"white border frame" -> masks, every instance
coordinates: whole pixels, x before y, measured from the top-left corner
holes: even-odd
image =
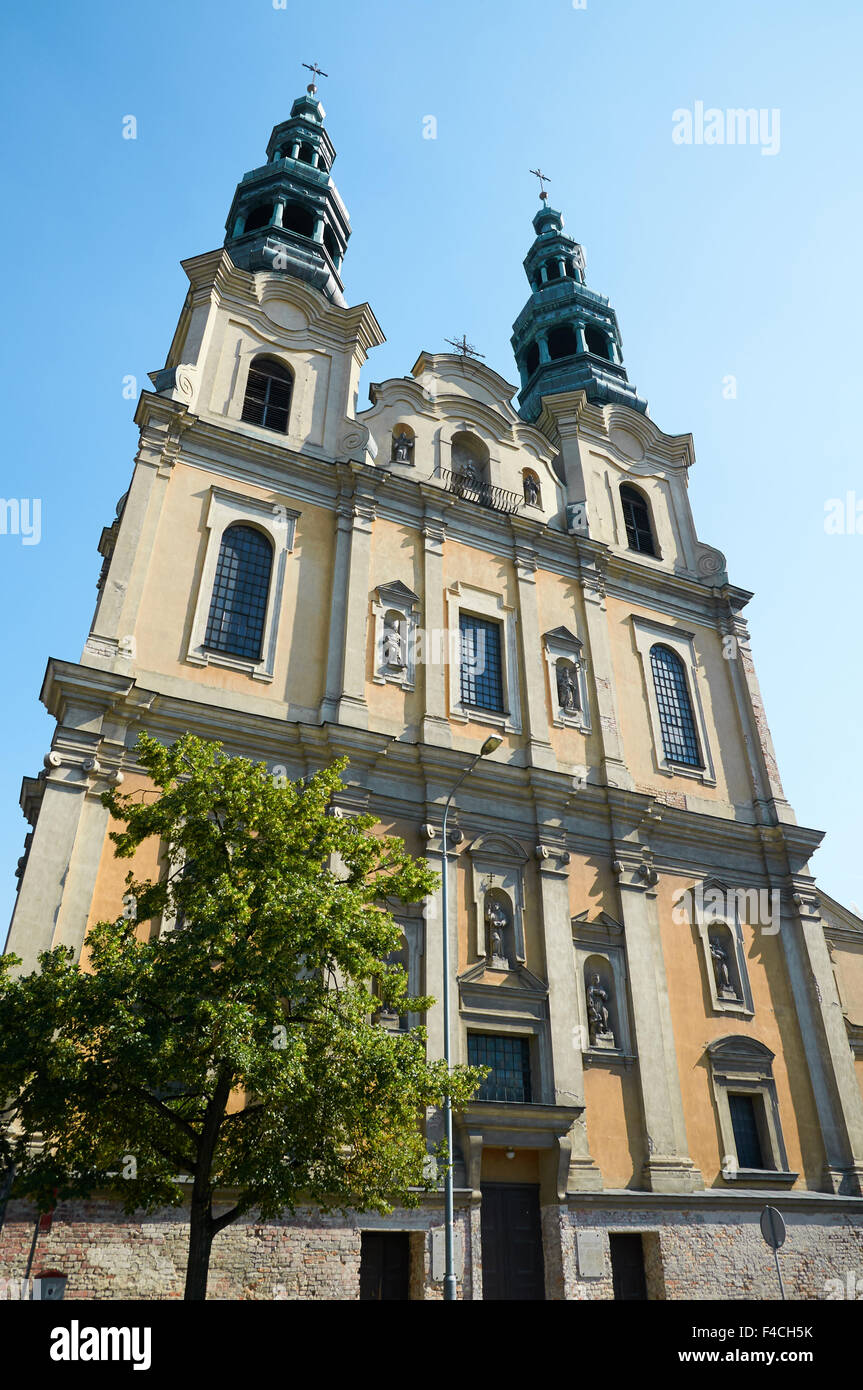
[[[273,681],[279,619],[281,612],[287,555],[293,550],[299,512],[279,503],[270,503],[212,486],[206,522],[209,533],[185,661],[196,666],[214,665],[243,672],[260,681]],[[257,662],[209,650],[204,644],[217,564],[224,532],[231,524],[246,523],[264,532],[273,544],[273,560],[262,641],[262,658]]]
[[[712,786],[716,785],[715,770],[709,743],[697,676],[697,659],[694,646],[694,634],[632,614],[631,619],[637,649],[641,659],[654,747],[654,761],[656,770],[663,775],[688,777]],[[650,649],[657,644],[666,645],[681,658],[687,681],[689,698],[704,766],[696,767],[668,760],[665,755],[660,719],[650,658]]]
[[[542,640],[548,673],[549,691],[552,713],[552,722],[555,727],[573,727],[585,733],[591,733],[587,678],[583,642],[563,626],[543,634]],[[573,712],[567,711],[560,705],[557,686],[556,663],[560,657],[570,661],[574,668],[578,685],[580,708]]]
[[[377,684],[392,683],[406,690],[414,690],[416,681],[416,645],[420,606],[420,598],[399,580],[377,585],[371,605],[374,619],[374,667],[373,682]],[[396,612],[404,619],[405,633],[405,666],[400,670],[389,665],[384,658],[385,617],[388,611]]]
[[[518,678],[517,612],[514,606],[505,604],[500,594],[457,581],[447,589],[447,605],[450,666],[450,716],[454,721],[483,723],[510,733],[522,733]],[[499,713],[463,704],[461,698],[461,661],[460,616],[462,612],[500,623],[502,639],[501,668],[502,674],[504,711]]]

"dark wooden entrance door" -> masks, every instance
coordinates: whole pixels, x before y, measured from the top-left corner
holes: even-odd
[[[647,1300],[647,1292],[642,1237],[637,1234],[611,1234],[609,1238],[613,1280],[613,1294],[615,1300]]]
[[[484,1300],[535,1301],[545,1299],[544,1271],[538,1186],[490,1183],[481,1185],[482,1203],[482,1276]]]
[[[409,1282],[410,1238],[408,1232],[363,1232],[361,1236],[360,1300],[409,1300]]]

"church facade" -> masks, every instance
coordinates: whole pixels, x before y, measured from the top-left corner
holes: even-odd
[[[119,913],[126,867],[113,859],[102,790],[143,784],[132,750],[140,729],[169,742],[188,729],[293,779],[346,753],[350,760],[342,812],[370,811],[441,871],[443,804],[489,735],[500,741],[461,785],[448,824],[449,923],[438,898],[404,912],[403,953],[413,992],[442,997],[442,930],[449,930],[454,1058],[492,1068],[478,1098],[455,1119],[459,1295],[465,1299],[777,1297],[773,1259],[757,1228],[763,1206],[778,1205],[790,1231],[782,1257],[789,1297],[816,1298],[863,1264],[863,922],[817,890],[808,864],[822,834],[799,826],[782,790],[743,615],[751,594],[730,582],[722,553],[698,536],[687,496],[693,439],[662,432],[627,376],[615,309],[587,284],[584,254],[543,192],[524,266],[530,291],[512,330],[518,389],[469,351],[421,352],[409,374],[369,386],[370,407],[359,409],[359,372],[384,337],[369,304],[347,305],[341,273],[351,225],[330,173],[335,155],[313,85],[271,135],[264,163],[239,181],[221,248],[183,262],[190,286],[167,359],[136,407],[140,440],[130,484],[102,536],[98,606],[79,662],[51,659],[40,696],[57,724],[43,770],[23,782],[22,806],[31,826],[8,947],[32,970],[40,951],[62,943],[80,952],[90,923]],[[441,1297],[443,1201],[436,1195],[417,1210],[237,1223],[214,1242],[210,1296],[273,1298]],[[68,1296],[173,1297],[182,1290],[186,1246],[181,1211],[134,1220],[96,1200],[59,1208],[40,1248],[70,1279]],[[0,1241],[2,1274],[22,1272],[32,1220],[12,1205]],[[429,1055],[443,1055],[442,1010],[427,1016]]]

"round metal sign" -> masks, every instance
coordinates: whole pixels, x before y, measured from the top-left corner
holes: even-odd
[[[782,1216],[779,1211],[770,1206],[766,1206],[761,1213],[760,1224],[761,1233],[768,1246],[774,1250],[780,1249],[786,1238],[786,1227]]]

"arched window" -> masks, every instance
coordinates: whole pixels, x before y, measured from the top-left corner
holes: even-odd
[[[664,751],[667,760],[694,767],[703,767],[683,662],[675,652],[663,644],[651,646],[650,657]]]
[[[283,214],[282,223],[283,228],[305,237],[312,238],[314,234],[315,217],[311,210],[300,203],[291,202],[286,204]]]
[[[628,547],[638,552],[654,556],[658,554],[654,538],[648,503],[643,495],[638,489],[624,483],[620,488],[620,495],[626,530]]]
[[[546,275],[547,281],[555,281],[561,278],[560,263],[556,260],[549,260],[545,265]]]
[[[304,141],[300,146],[297,158],[301,161],[311,165],[314,161],[314,148],[312,144]]]
[[[527,350],[525,357],[525,368],[528,378],[535,372],[538,367],[540,359],[539,346],[535,343],[531,343]]]
[[[588,352],[608,360],[609,358],[608,342],[604,332],[593,326],[587,326],[585,329],[585,339]]]
[[[549,354],[552,360],[577,354],[578,350],[577,338],[574,330],[571,326],[567,325],[550,330],[548,337],[548,344]]]
[[[260,204],[253,208],[246,218],[245,227],[245,232],[250,232],[259,229],[268,225],[272,216],[273,210],[273,204],[270,202]]]
[[[239,523],[228,527],[222,536],[204,644],[206,648],[254,661],[261,660],[264,629],[273,555],[271,542],[262,532],[251,526]]]
[[[268,358],[261,357],[254,360],[249,370],[241,419],[281,433],[287,433],[293,379],[289,370],[280,363]]]

